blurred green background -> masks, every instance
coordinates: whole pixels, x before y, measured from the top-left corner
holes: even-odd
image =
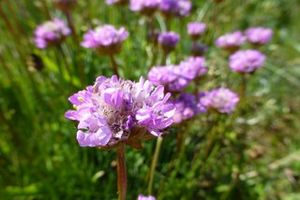
[[[71,107],[67,100],[68,96],[94,81],[98,75],[112,75],[108,58],[99,56],[90,50],[84,49],[70,37],[58,48],[39,50],[33,45],[33,33],[36,26],[53,17],[66,19],[63,13],[54,8],[51,0],[0,0],[0,9],[0,199],[116,199],[116,171],[115,152],[84,148],[80,148],[75,139],[76,125],[64,119],[64,112]],[[181,199],[185,200],[208,199],[242,199],[293,200],[300,199],[300,114],[300,21],[300,0],[225,0],[219,4],[209,0],[194,0],[192,15],[183,19],[174,19],[169,22],[172,30],[181,34],[180,44],[170,58],[173,63],[177,63],[188,55],[191,42],[186,33],[186,23],[195,20],[206,22],[209,30],[202,41],[210,47],[206,55],[209,67],[217,68],[217,74],[226,68],[226,60],[222,52],[213,46],[214,40],[223,33],[258,25],[273,28],[274,34],[272,42],[263,49],[268,58],[266,65],[251,80],[248,87],[250,107],[248,115],[243,119],[249,127],[247,137],[247,154],[246,167],[236,190],[231,189],[233,165],[231,148],[226,148],[226,141],[232,136],[234,143],[240,143],[235,138],[235,131],[227,134],[229,138],[224,139],[225,146],[218,150],[218,155],[208,161],[207,168],[203,174],[189,174],[190,161],[196,151],[200,151],[206,126],[201,119],[190,129],[186,142],[186,150],[183,157],[176,157],[176,133],[182,130],[173,128],[164,141],[154,181],[154,192],[158,199]],[[109,7],[101,0],[80,0],[72,13],[76,30],[81,40],[83,34],[89,28],[105,23],[126,27],[131,34],[117,59],[121,67],[121,76],[133,80],[146,75],[150,60],[151,48],[146,41],[145,19],[138,14],[130,12],[127,7]],[[139,193],[146,193],[148,172],[155,141],[148,141],[140,151],[127,148],[128,188],[128,199],[135,199]],[[220,85],[224,79],[220,76],[202,85],[203,89]],[[238,87],[237,75],[230,75],[229,85],[234,89]],[[178,162],[176,176],[172,176],[172,162]],[[163,26],[162,18],[157,14],[156,27]],[[84,70],[84,83],[81,83],[79,77],[80,69]],[[67,69],[71,70],[72,76],[68,76]],[[58,72],[61,66],[63,73]]]

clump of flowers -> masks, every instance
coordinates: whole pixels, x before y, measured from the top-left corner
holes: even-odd
[[[185,120],[189,119],[200,113],[205,112],[206,110],[200,103],[199,105],[198,98],[194,95],[186,93],[181,93],[179,97],[170,101],[175,105],[176,111],[174,117],[174,123],[180,123]]]
[[[68,12],[70,10],[76,5],[77,1],[78,0],[54,0],[54,3],[57,8],[65,12]]]
[[[97,27],[93,30],[89,30],[84,36],[83,42],[81,44],[83,47],[88,48],[95,49],[99,54],[110,55],[115,54],[120,52],[123,41],[126,40],[129,34],[124,27],[119,28],[121,29],[117,29],[113,26],[111,25],[105,25]]]
[[[230,56],[229,61],[229,65],[231,70],[240,73],[251,73],[262,67],[264,63],[266,58],[264,54],[263,55],[260,51],[254,50],[240,50]]]
[[[157,199],[153,196],[145,196],[140,194],[138,197],[138,200],[155,200]]]
[[[160,4],[160,0],[131,0],[130,3],[130,8],[132,11],[139,12],[148,16],[149,16],[153,15],[156,10],[158,9]]]
[[[176,46],[179,41],[180,37],[177,33],[173,32],[164,32],[159,34],[158,41],[165,53],[167,54],[175,49]]]
[[[187,25],[187,27],[188,33],[190,37],[194,40],[196,40],[200,38],[205,31],[207,27],[206,28],[206,24],[199,22],[192,22]]]
[[[34,39],[35,43],[38,48],[42,49],[46,48],[50,46],[54,46],[60,44],[67,36],[71,34],[71,31],[64,21],[56,18],[54,20],[50,21],[48,21],[37,27],[34,33]]]
[[[250,27],[252,28],[248,28],[245,32],[246,37],[249,42],[255,45],[263,45],[267,43],[272,39],[273,31],[271,29],[262,27]]]
[[[205,66],[205,59],[201,57],[191,57],[183,61],[178,65],[157,66],[152,68],[149,72],[148,75],[148,80],[149,80],[156,85],[164,85],[167,91],[174,92],[179,92],[181,91],[189,85],[194,79],[203,75],[207,73],[207,69]]]
[[[188,16],[190,13],[192,6],[192,2],[191,4],[190,0],[161,0],[160,7],[160,9],[164,16],[168,17],[177,16],[181,17]]]
[[[228,33],[224,35],[219,37],[216,41],[215,43],[218,47],[222,48],[231,52],[233,52],[239,49],[241,45],[245,43],[246,39],[242,32],[238,31],[230,33]]]
[[[130,1],[128,0],[106,0],[106,4],[109,5],[125,5]]]
[[[101,76],[96,79],[95,84],[71,96],[69,100],[73,105],[75,109],[66,112],[65,117],[68,119],[78,121],[77,141],[81,147],[111,147],[123,142],[123,143],[132,144],[141,141],[150,136],[160,136],[164,130],[172,124],[175,111],[174,105],[168,102],[170,94],[164,94],[164,86],[159,86],[155,87],[152,83],[141,78],[138,82],[134,82],[120,79],[115,76],[108,78]],[[151,135],[146,133],[145,132],[151,133]]]
[[[204,106],[207,110],[211,110],[216,111],[220,113],[230,114],[234,111],[236,106],[239,101],[239,99],[238,95],[229,89],[225,88],[216,88],[218,89],[214,89],[207,92],[201,93],[199,95],[199,101],[200,105]]]

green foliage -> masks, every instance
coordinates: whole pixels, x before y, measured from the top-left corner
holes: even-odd
[[[172,30],[181,34],[180,45],[170,59],[171,63],[176,63],[189,54],[190,43],[185,30],[186,22],[193,20],[200,20],[208,24],[209,30],[202,41],[211,46],[206,56],[210,67],[214,69],[212,76],[200,86],[202,90],[225,84],[238,91],[240,81],[238,75],[229,73],[225,57],[221,51],[213,47],[214,40],[223,33],[256,25],[261,25],[273,28],[275,34],[272,43],[263,49],[268,57],[267,65],[255,74],[248,84],[246,114],[242,116],[222,117],[212,116],[209,120],[203,115],[181,127],[172,128],[164,139],[154,179],[154,194],[159,199],[235,199],[296,200],[300,197],[299,122],[300,97],[298,93],[300,86],[300,39],[299,35],[300,29],[299,17],[300,4],[298,0],[226,0],[219,4],[209,1],[194,0],[194,7],[192,15],[185,19],[175,19],[167,22]],[[63,14],[55,9],[50,0],[32,0],[14,1],[2,0],[0,4],[0,166],[0,199],[116,199],[116,156],[114,151],[80,148],[75,139],[75,125],[64,118],[64,112],[71,107],[67,101],[69,95],[93,82],[98,75],[112,75],[108,58],[99,56],[89,50],[83,49],[70,36],[60,48],[51,48],[43,51],[35,48],[32,42],[34,27],[53,16],[65,18]],[[118,26],[124,25],[130,31],[130,36],[117,60],[121,66],[121,76],[136,81],[141,75],[145,76],[151,61],[151,48],[146,41],[145,19],[137,14],[129,12],[127,8],[105,6],[104,1],[80,0],[72,15],[80,38],[87,29],[96,25],[108,23]],[[155,141],[148,141],[140,151],[127,148],[126,158],[128,171],[128,199],[135,199],[140,192],[146,194],[149,168],[154,150]],[[210,127],[218,126],[219,138],[210,155],[205,159],[205,148],[210,138]],[[176,137],[184,133],[186,139],[178,152]],[[161,16],[156,17],[156,26],[163,29],[165,25]],[[84,70],[84,78],[80,77],[80,69]],[[240,158],[241,148],[246,153]],[[36,67],[44,67],[39,71]],[[32,55],[36,56],[34,61]]]

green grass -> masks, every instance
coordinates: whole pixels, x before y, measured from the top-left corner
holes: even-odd
[[[170,129],[168,134],[164,140],[154,180],[154,194],[159,199],[180,199],[184,200],[205,199],[240,199],[293,200],[300,199],[300,152],[300,137],[299,133],[300,101],[299,91],[300,87],[300,29],[299,16],[300,4],[298,0],[226,0],[218,5],[208,0],[194,0],[193,14],[188,18],[169,21],[171,29],[181,34],[181,43],[170,58],[172,63],[177,63],[189,54],[190,41],[185,30],[186,23],[192,20],[200,20],[208,24],[209,30],[202,41],[210,46],[206,56],[210,68],[215,68],[216,78],[205,82],[200,87],[205,89],[224,84],[223,72],[228,73],[226,61],[223,52],[213,47],[213,42],[219,35],[238,29],[244,29],[250,26],[259,25],[270,27],[274,30],[274,39],[263,50],[268,57],[267,64],[248,82],[248,113],[229,125],[231,129],[224,129],[224,137],[209,159],[204,164],[194,156],[202,153],[207,140],[209,125],[205,120],[205,116],[199,116],[188,129],[175,127]],[[34,47],[32,40],[34,30],[37,25],[49,19],[48,15],[64,18],[64,15],[53,7],[49,0],[29,0],[17,1],[1,0],[0,5],[0,175],[0,199],[117,199],[116,186],[116,154],[114,150],[107,151],[95,149],[80,148],[75,139],[76,125],[64,118],[64,112],[71,107],[67,100],[68,96],[94,81],[98,75],[112,75],[108,58],[99,56],[89,50],[82,48],[69,37],[62,45],[62,49],[52,48],[42,51]],[[108,7],[100,0],[79,0],[78,5],[73,12],[74,22],[80,38],[87,29],[96,25],[107,23],[119,26],[123,25],[129,30],[130,35],[117,59],[121,66],[121,75],[125,78],[135,80],[146,75],[151,49],[145,40],[146,36],[145,19],[137,14],[129,12],[127,8]],[[147,178],[155,143],[156,140],[145,142],[143,150],[138,151],[128,147],[126,156],[128,171],[128,199],[135,199],[139,193],[147,193]],[[246,144],[246,152],[245,165],[239,182],[235,182],[234,175],[239,163],[237,159],[239,144]],[[181,157],[176,154],[176,134],[186,131],[185,150]],[[29,62],[31,53],[37,55],[42,61],[44,67],[41,71],[33,70],[33,64]],[[228,86],[236,91],[239,86],[239,77],[234,74],[229,74]],[[162,29],[165,25],[163,19],[157,14],[156,26]],[[80,83],[79,68],[84,67],[84,83]],[[201,164],[192,172],[191,160],[196,158],[196,162]],[[240,140],[240,134],[246,126],[247,135]],[[72,71],[72,82],[66,71],[68,66]]]

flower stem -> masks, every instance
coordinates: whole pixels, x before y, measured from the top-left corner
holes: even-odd
[[[75,43],[78,44],[79,42],[78,36],[76,32],[75,26],[74,25],[72,16],[70,12],[69,11],[65,12],[65,13],[69,27],[70,27],[72,33],[72,37],[73,37]]]
[[[247,86],[246,88],[247,84],[247,79],[246,75],[242,75],[241,78],[240,92],[239,96],[240,95],[241,102],[242,100],[243,102],[246,94],[246,92]]]
[[[158,137],[157,140],[157,141],[154,154],[153,157],[151,165],[149,177],[148,190],[148,194],[151,195],[152,193],[153,183],[155,170],[157,163],[160,152],[161,146],[163,139],[162,137]]]
[[[118,147],[117,152],[117,167],[118,185],[118,199],[120,200],[124,200],[126,199],[127,183],[127,173],[126,169],[125,152],[125,146],[124,144],[120,144]]]
[[[114,74],[115,74],[119,77],[118,67],[117,63],[113,54],[111,54],[109,55],[113,69]]]

